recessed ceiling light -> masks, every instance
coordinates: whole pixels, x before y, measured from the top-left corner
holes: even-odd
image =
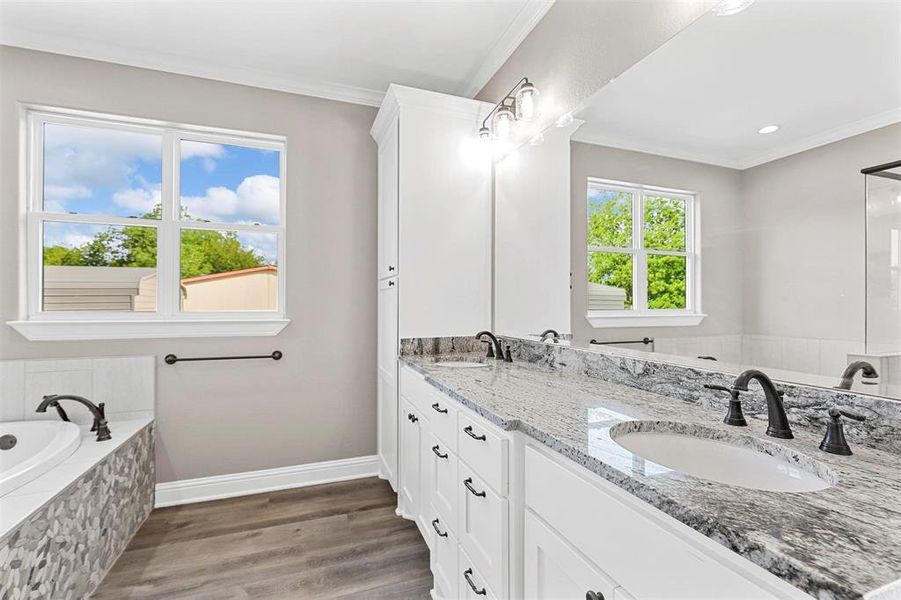
[[[753,0],[723,0],[713,7],[713,11],[716,16],[729,16],[737,14],[746,9],[755,1]]]
[[[758,132],[760,134],[768,134],[776,132],[780,129],[780,125],[768,125],[759,129]]]

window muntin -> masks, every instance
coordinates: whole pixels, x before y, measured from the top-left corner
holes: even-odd
[[[206,318],[252,319],[282,317],[284,312],[284,180],[284,140],[275,136],[248,134],[65,111],[29,109],[26,113],[28,166],[27,228],[27,314],[29,320],[93,320],[105,318],[170,320]],[[232,212],[218,222],[190,220],[183,212],[181,190],[187,187],[194,196],[210,198],[224,191],[240,197],[242,212]],[[183,304],[182,262],[193,264],[191,276],[230,281],[227,287],[218,286],[218,291],[234,300],[226,307],[194,303],[190,309]],[[260,295],[232,293],[234,288],[249,289],[246,281],[256,269],[266,272],[266,304],[240,302]],[[81,305],[61,300],[60,281],[80,292]],[[104,286],[111,286],[121,293],[90,303]],[[218,179],[191,177],[192,170],[198,168]],[[236,240],[231,245],[210,243],[216,237]],[[212,284],[194,283],[195,290]],[[182,260],[183,248],[192,260]]]
[[[588,183],[588,314],[609,316],[648,316],[698,313],[697,268],[697,254],[695,250],[695,194],[646,186],[590,179]]]

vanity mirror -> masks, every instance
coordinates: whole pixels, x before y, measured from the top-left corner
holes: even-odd
[[[569,124],[545,130],[541,145],[526,144],[495,164],[494,329],[508,336],[529,337],[553,327],[575,346],[654,354],[659,360],[732,372],[755,366],[783,381],[901,398],[901,163],[901,58],[901,4],[890,2],[759,0],[726,15],[711,11],[595,93]]]

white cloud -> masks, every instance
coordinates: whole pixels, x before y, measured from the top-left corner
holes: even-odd
[[[242,232],[238,234],[238,238],[243,247],[255,250],[266,259],[267,264],[277,264],[278,246],[277,234],[266,232]]]
[[[188,159],[196,157],[216,158],[220,158],[225,155],[225,149],[223,145],[219,144],[210,143],[187,140],[180,141],[180,154],[182,159]]]
[[[88,189],[96,187],[123,187],[127,185],[129,176],[134,170],[136,160],[161,161],[162,149],[162,139],[160,135],[98,128],[75,127],[49,124],[44,127],[44,176],[46,185],[65,187],[83,187]]]
[[[61,202],[69,199],[78,198],[86,198],[91,196],[93,192],[83,185],[45,185],[43,193],[44,201]]]
[[[161,193],[159,188],[146,188],[135,188],[120,190],[113,194],[113,200],[117,205],[135,212],[137,214],[142,215],[151,211],[153,207],[161,202]]]
[[[192,217],[214,221],[241,222],[255,222],[267,224],[278,224],[280,192],[279,178],[268,175],[254,175],[244,179],[235,190],[224,187],[207,188],[205,196],[182,196],[182,204]]]

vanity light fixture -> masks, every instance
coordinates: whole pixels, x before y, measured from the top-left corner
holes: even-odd
[[[729,16],[737,14],[748,8],[756,0],[723,0],[712,8],[714,14],[717,16]]]
[[[479,138],[484,140],[497,139],[504,140],[509,138],[517,121],[529,122],[535,119],[540,113],[538,88],[524,76],[494,107],[484,119],[478,132]],[[487,125],[490,120],[491,126]]]
[[[773,133],[779,130],[782,126],[773,124],[774,125],[768,125],[761,128],[758,131],[759,134],[768,134]]]

